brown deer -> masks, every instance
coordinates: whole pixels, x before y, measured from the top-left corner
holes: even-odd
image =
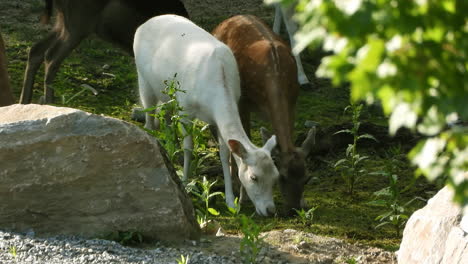
[[[40,65],[44,62],[45,67],[44,88],[46,103],[52,103],[55,94],[51,86],[54,79],[62,62],[81,41],[93,33],[95,33],[101,38],[119,46],[131,54],[134,35],[137,27],[153,16],[171,13],[187,17],[189,16],[181,0],[152,1],[140,0],[83,0],[79,1],[71,0],[46,0],[45,11],[42,21],[49,21],[53,7],[56,11],[56,20],[53,30],[43,39],[33,45],[30,49],[20,101],[23,104],[31,102],[34,79]]]
[[[12,93],[10,85],[9,80],[7,69],[6,55],[5,50],[4,42],[1,33],[0,35],[0,106],[5,106],[10,105],[14,103],[14,99]]]
[[[231,48],[238,63],[241,85],[241,98],[239,104],[239,109],[243,125],[246,131],[250,131],[250,113],[256,111],[264,114],[271,123],[279,145],[279,161],[278,166],[280,174],[279,182],[281,191],[285,201],[286,208],[290,213],[291,209],[302,207],[302,196],[307,179],[305,171],[305,159],[314,142],[315,135],[314,130],[311,130],[301,148],[295,148],[293,141],[293,134],[296,102],[299,91],[296,63],[289,46],[264,23],[259,18],[249,15],[242,15],[233,17],[222,22],[213,30],[212,34]]]

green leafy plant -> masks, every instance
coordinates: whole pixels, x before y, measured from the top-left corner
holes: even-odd
[[[357,264],[359,263],[357,259],[354,257],[350,257],[346,259],[345,262],[347,264]]]
[[[210,207],[209,203],[212,198],[216,196],[220,196],[224,197],[224,194],[221,192],[211,192],[211,188],[216,184],[216,181],[211,182],[206,179],[206,177],[203,177],[202,181],[196,180],[192,180],[186,187],[186,191],[191,194],[195,197],[194,202],[194,206],[196,207],[197,217],[197,221],[201,224],[207,221],[208,214],[209,215],[217,216],[221,213],[214,208]]]
[[[467,72],[468,50],[466,13],[468,13],[468,1],[459,0],[388,1],[374,0],[332,1],[288,0],[264,0],[268,3],[279,2],[286,4],[297,3],[295,17],[300,26],[295,38],[299,42],[293,49],[296,53],[308,46],[315,47],[320,46],[331,54],[323,59],[316,73],[321,77],[331,78],[335,85],[351,82],[351,99],[355,102],[363,100],[369,103],[380,101],[385,114],[389,116],[389,132],[394,135],[399,128],[405,127],[416,131],[424,136],[408,155],[417,168],[416,175],[425,175],[430,181],[448,175],[447,182],[455,191],[454,199],[463,206],[468,204],[468,135],[468,108],[466,104],[468,76]]]
[[[307,211],[302,208],[300,210],[294,209],[296,212],[301,222],[304,226],[309,226],[312,224],[314,216],[316,209],[318,209],[318,206],[314,207],[313,207],[308,210]]]
[[[186,93],[180,88],[180,84],[176,79],[176,74],[173,79],[164,81],[166,87],[162,93],[168,96],[169,100],[156,106],[143,110],[146,112],[157,110],[157,114],[155,116],[159,122],[159,129],[155,131],[148,131],[158,139],[168,154],[170,161],[176,165],[181,153],[183,153],[183,140],[185,136],[191,136],[194,144],[192,149],[188,150],[192,153],[192,158],[189,171],[190,175],[195,176],[199,175],[203,163],[209,158],[213,157],[215,154],[209,151],[206,145],[206,137],[205,133],[209,126],[200,121],[187,120],[186,115],[182,114],[183,108],[178,102],[177,97],[177,93]]]
[[[179,259],[175,260],[177,261],[177,264],[189,264],[190,258],[190,257],[188,254],[186,257],[183,255],[181,255]]]
[[[236,219],[239,217],[240,213],[241,206],[239,202],[239,198],[237,196],[234,201],[234,208],[227,206],[228,211],[231,216]]]
[[[159,128],[154,131],[148,131],[157,138],[168,154],[170,161],[174,164],[177,160],[178,154],[182,152],[182,144],[184,136],[183,133],[182,120],[185,116],[180,114],[183,109],[177,100],[177,93],[182,92],[182,93],[186,92],[180,88],[180,84],[176,79],[176,74],[172,80],[166,80],[164,83],[166,87],[162,93],[168,96],[169,100],[156,106],[143,110],[147,112],[158,110],[155,116],[159,122]]]
[[[341,130],[335,133],[335,134],[345,133],[353,135],[353,143],[348,145],[346,152],[346,157],[337,161],[334,165],[334,168],[340,172],[342,177],[346,184],[348,193],[352,196],[354,191],[355,184],[359,180],[361,176],[367,173],[365,169],[362,165],[362,162],[368,158],[368,156],[361,156],[357,151],[357,144],[359,140],[365,139],[371,139],[377,141],[372,135],[368,134],[359,134],[360,121],[359,120],[360,115],[363,105],[362,104],[358,105],[351,105],[345,108],[345,112],[350,109],[352,110],[352,119],[353,125],[352,129]]]
[[[392,174],[387,172],[378,172],[372,174],[378,175],[382,175],[389,178],[389,186],[382,189],[373,193],[377,198],[367,204],[384,207],[387,211],[376,217],[375,220],[381,222],[374,228],[379,228],[386,225],[390,225],[393,226],[396,236],[399,237],[401,231],[404,227],[409,216],[407,207],[416,200],[420,200],[424,201],[424,199],[420,197],[416,197],[404,204],[402,204],[401,197],[401,193],[400,189],[398,185],[398,178],[396,174]]]
[[[240,251],[243,263],[253,264],[257,263],[257,258],[260,251],[264,245],[263,238],[260,237],[260,233],[262,232],[262,228],[253,221],[251,217],[248,217],[242,214],[241,213],[237,219],[240,224],[240,229],[243,235],[243,237],[240,243]]]
[[[216,153],[211,151],[207,146],[207,135],[204,133],[208,132],[209,125],[204,123],[200,121],[194,121],[183,125],[186,130],[187,134],[192,136],[193,144],[193,149],[191,150],[192,154],[192,160],[191,160],[189,173],[193,176],[197,176],[201,175],[201,170],[206,160],[212,158],[216,157]]]

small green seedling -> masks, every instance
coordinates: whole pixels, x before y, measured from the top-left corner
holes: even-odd
[[[368,156],[361,156],[357,151],[357,144],[359,140],[364,139],[371,139],[377,142],[376,138],[369,134],[363,134],[359,135],[359,131],[360,123],[359,119],[360,115],[363,105],[362,104],[358,105],[351,105],[345,108],[345,112],[349,109],[353,110],[352,116],[353,128],[337,131],[334,135],[342,133],[352,134],[353,138],[353,143],[348,145],[346,152],[346,157],[337,161],[334,165],[334,168],[340,172],[342,177],[346,184],[348,193],[352,196],[353,194],[355,185],[361,177],[367,173],[365,169],[362,164],[364,160],[368,159]]]
[[[181,255],[179,260],[178,258],[177,260],[177,264],[189,264],[190,258],[190,257],[188,254],[186,257],[183,255]]]
[[[220,196],[224,197],[224,193],[220,192],[211,192],[211,188],[216,184],[216,181],[210,182],[204,176],[202,181],[197,180],[193,180],[186,185],[186,191],[194,197],[193,202],[196,209],[197,221],[199,225],[205,224],[208,220],[208,215],[217,216],[221,213],[214,208],[210,207],[209,203],[212,198],[216,196]]]
[[[389,186],[382,189],[373,193],[376,197],[376,199],[368,203],[368,204],[376,206],[384,207],[388,210],[386,212],[376,217],[375,220],[381,222],[374,228],[379,228],[386,225],[392,225],[395,231],[395,235],[399,237],[401,231],[404,227],[409,216],[407,208],[410,204],[417,200],[426,201],[420,197],[416,197],[404,204],[401,204],[401,192],[398,186],[398,179],[397,175],[386,172],[373,173],[383,175],[389,178]]]
[[[314,216],[314,212],[318,209],[318,206],[311,208],[310,209],[306,211],[302,208],[300,210],[294,209],[296,212],[301,222],[304,226],[308,226],[312,225],[313,220]]]
[[[10,246],[9,251],[9,252],[15,259],[17,256],[17,250],[16,246]]]
[[[263,238],[260,237],[260,233],[262,232],[263,228],[258,225],[253,221],[252,217],[248,217],[242,214],[240,214],[238,218],[237,218],[240,224],[240,228],[242,233],[243,233],[243,237],[240,243],[240,251],[242,258],[243,263],[249,264],[253,264],[257,263],[257,258],[259,254],[261,249],[263,248],[264,244]]]

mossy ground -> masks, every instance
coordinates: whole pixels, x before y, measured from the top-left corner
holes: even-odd
[[[308,171],[314,178],[306,187],[305,195],[307,203],[311,206],[318,206],[311,226],[305,226],[295,217],[283,217],[265,218],[254,216],[254,220],[270,229],[282,229],[291,228],[344,239],[393,250],[397,249],[401,238],[396,236],[392,228],[388,226],[378,229],[373,228],[378,224],[374,219],[385,210],[366,204],[374,198],[372,193],[387,186],[388,180],[381,176],[365,175],[357,182],[355,195],[351,197],[346,192],[341,175],[332,168],[332,164],[344,157],[345,148],[331,151],[321,156],[309,158]],[[63,63],[54,84],[57,99],[55,105],[77,108],[96,114],[102,114],[129,121],[131,110],[138,101],[136,74],[133,58],[111,45],[93,37],[82,42]],[[313,81],[313,89],[301,90],[297,108],[296,135],[304,134],[306,130],[303,125],[306,120],[317,121],[323,128],[350,121],[349,115],[344,114],[343,110],[349,103],[349,90],[345,87],[333,88],[327,80],[317,79],[312,76],[320,59],[315,51],[309,50],[303,54],[306,72]],[[3,9],[0,13],[6,18],[2,23],[1,32],[6,42],[9,72],[15,96],[19,98],[26,61],[28,48],[47,33],[46,28],[36,25],[35,19],[41,11],[41,6],[35,2],[17,6],[13,3],[1,0]],[[402,199],[406,201],[416,196],[428,198],[437,188],[423,179],[414,180],[413,170],[405,156],[406,151],[411,148],[411,143],[401,142],[392,147],[367,144],[358,151],[373,157],[364,163],[367,171],[372,172],[382,170],[392,163],[398,161],[398,171],[399,183],[402,189],[412,184],[413,187],[403,194]],[[214,201],[216,207],[224,212],[221,217],[217,217],[227,232],[233,233],[238,231],[232,218],[227,216],[222,199]],[[387,121],[377,107],[365,109],[362,115],[362,121],[371,122],[382,125]],[[226,16],[204,16],[195,20],[203,27],[210,30]],[[37,102],[42,93],[43,70],[37,74],[33,102]],[[256,143],[260,141],[258,130],[260,125],[268,125],[263,121],[255,120],[253,136]],[[98,95],[94,95],[88,90],[78,95],[84,83],[98,90]],[[254,210],[251,204],[247,203],[242,209],[244,214],[252,214]],[[277,189],[274,196],[279,208],[281,206],[281,198]],[[416,203],[411,206],[410,211],[422,206],[422,203]],[[30,17],[29,23],[20,22],[25,17]],[[210,164],[220,165],[217,160],[210,160]],[[222,174],[216,177],[222,180]],[[15,16],[5,13],[12,12]]]

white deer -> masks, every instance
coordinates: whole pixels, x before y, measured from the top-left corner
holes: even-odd
[[[187,19],[176,15],[163,15],[152,18],[138,28],[135,35],[134,44],[134,51],[137,69],[140,95],[144,108],[156,105],[159,101],[167,101],[168,97],[162,93],[164,82],[177,74],[177,79],[185,93],[177,93],[177,99],[188,119],[199,119],[217,128],[221,162],[224,176],[226,200],[228,206],[234,207],[234,197],[229,162],[230,150],[233,154],[238,167],[238,174],[241,182],[256,208],[258,214],[266,216],[275,212],[272,190],[274,184],[279,176],[278,172],[271,157],[271,151],[276,145],[276,137],[272,136],[261,149],[257,147],[249,140],[242,126],[238,110],[238,103],[240,96],[240,83],[236,60],[228,47],[210,34]],[[191,136],[185,136],[184,142],[184,181],[188,179],[188,166],[190,162],[193,143]],[[147,113],[145,127],[152,129],[157,128],[154,117]]]
[[[275,15],[273,27],[274,32],[279,35],[281,30],[281,23],[282,17],[290,40],[291,48],[294,48],[296,44],[294,37],[294,35],[298,29],[296,22],[294,21],[292,17],[294,14],[295,5],[291,4],[289,6],[285,6],[279,3],[275,3]],[[298,73],[298,81],[301,86],[307,86],[311,84],[305,73],[301,61],[300,54],[295,54],[294,57],[295,57]]]

